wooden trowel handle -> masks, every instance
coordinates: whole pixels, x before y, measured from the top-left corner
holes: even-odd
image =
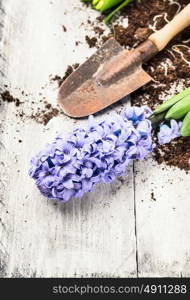
[[[168,43],[173,37],[179,33],[185,28],[190,25],[190,4],[188,4],[179,14],[175,16],[173,20],[160,30],[152,34],[148,39],[152,41],[156,46],[159,51],[161,51]]]

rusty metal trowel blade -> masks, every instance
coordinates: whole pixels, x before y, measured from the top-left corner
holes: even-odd
[[[93,55],[83,64],[64,81],[60,88],[58,96],[58,101],[65,114],[74,117],[83,117],[97,112],[117,101],[147,83],[152,79],[141,67],[141,61],[132,54],[123,49],[115,39],[111,38]]]

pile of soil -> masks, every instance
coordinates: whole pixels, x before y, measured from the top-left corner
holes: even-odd
[[[182,83],[184,87],[190,87],[190,81],[190,29],[189,27],[174,38],[163,51],[153,58],[143,66],[144,68],[153,79],[153,81],[138,90],[132,94],[132,104],[140,106],[144,104],[148,105],[153,109],[159,104],[163,102],[163,95],[167,95],[174,83],[177,87],[179,83]],[[94,34],[97,39],[96,48],[99,48],[105,41],[111,37],[114,37],[124,48],[131,49],[137,46],[148,38],[148,36],[156,30],[160,29],[172,19],[178,11],[182,9],[185,5],[189,4],[189,0],[168,1],[156,0],[141,0],[140,4],[137,1],[130,4],[120,12],[120,17],[117,16],[110,24],[110,34],[106,35],[101,31],[97,36],[96,24],[94,24]],[[186,171],[190,170],[190,138],[179,138],[174,141],[164,146],[158,145],[154,153],[154,158],[159,164],[163,162],[170,166],[175,166]],[[123,27],[118,20],[118,24],[114,25],[117,20],[126,18],[128,17],[129,24],[127,28]],[[102,22],[103,16],[97,18],[97,22]]]
[[[47,125],[50,120],[54,117],[58,116],[60,114],[60,110],[57,108],[51,106],[53,105],[49,104],[48,105],[49,108],[45,108],[45,110],[43,109],[39,111],[36,113],[32,113],[30,117],[30,118],[34,120],[38,123],[45,125]]]
[[[97,38],[95,37],[90,38],[90,37],[86,35],[85,38],[85,39],[89,46],[89,48],[95,47],[97,43]]]
[[[11,103],[14,102],[15,106],[18,106],[16,107],[20,106],[20,104],[24,103],[22,102],[17,98],[13,97],[9,91],[10,90],[6,90],[4,91],[0,94],[1,96],[2,101],[5,102]]]
[[[34,120],[38,123],[45,125],[54,117],[60,114],[61,113],[59,109],[53,106],[45,100],[39,100],[40,104],[37,108],[37,112],[31,104],[31,111],[30,115],[29,113],[24,111],[23,107],[21,111],[19,108],[20,104],[23,104],[20,99],[14,97],[8,89],[6,89],[6,90],[0,93],[1,98],[3,102],[12,103],[13,103],[17,106],[18,110],[16,112],[16,116],[24,120],[25,119],[30,119]],[[28,96],[22,90],[22,95],[25,95],[25,99]],[[33,100],[32,104],[36,104]],[[6,88],[8,88],[7,85]],[[26,100],[27,103],[27,98]]]
[[[65,80],[69,75],[73,73],[73,71],[77,69],[79,67],[79,63],[74,63],[76,64],[70,65],[68,66],[66,70],[64,75],[62,77],[58,75],[53,76],[53,78],[50,74],[50,81],[53,82],[57,82],[59,88]]]
[[[21,110],[16,111],[16,116],[23,120],[26,119],[31,119],[40,124],[47,125],[48,123],[52,118],[57,116],[62,113],[61,109],[58,107],[54,107],[44,99],[46,98],[44,96],[43,99],[39,99],[36,101],[32,101],[31,104],[31,113],[25,112],[24,108]],[[20,104],[23,104],[20,99],[14,97],[9,89],[8,85],[4,85],[4,91],[0,93],[0,105],[1,103],[1,99],[3,102],[10,103],[14,103],[18,108],[19,109]],[[68,66],[63,77],[56,75],[52,77],[52,75],[50,75],[50,81],[52,82],[56,82],[58,86],[59,87],[60,87],[62,83],[79,65],[80,64],[76,63]],[[21,91],[21,95],[25,96],[25,102],[27,102],[27,94],[25,91]],[[40,104],[37,108],[37,110],[32,106],[36,104],[36,102]],[[42,96],[41,92],[38,96]],[[44,87],[41,88],[44,89]]]
[[[31,119],[40,124],[47,125],[48,123],[52,118],[57,116],[62,113],[62,112],[59,107],[54,107],[43,98],[42,100],[38,99],[37,102],[40,104],[37,108],[37,110],[32,106],[35,105],[36,101],[33,101],[32,102],[31,109],[31,113],[25,112],[24,108],[21,110],[17,110],[16,112],[16,116],[23,120],[26,119]],[[1,101],[8,103],[14,103],[18,108],[19,109],[20,104],[23,104],[20,99],[14,97],[10,91],[8,86],[6,85],[4,86],[5,90],[4,91],[0,93],[0,103],[1,105]],[[52,82],[56,82],[59,88],[63,82],[79,65],[80,64],[76,63],[68,66],[63,77],[59,76],[60,75],[50,76],[50,81]],[[24,92],[26,91],[21,91],[21,94],[25,96],[26,99],[28,94]],[[39,97],[43,94],[39,93]],[[27,103],[27,99],[25,100]]]
[[[187,138],[179,138],[175,140],[171,143],[157,147],[154,151],[154,156],[156,160],[159,164],[163,163],[163,162],[170,166],[174,166],[189,172],[190,168],[190,139],[189,137]]]

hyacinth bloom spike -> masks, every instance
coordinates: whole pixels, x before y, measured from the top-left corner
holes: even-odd
[[[31,159],[29,174],[34,180],[41,193],[48,198],[60,200],[62,202],[68,201],[71,197],[79,198],[83,196],[85,192],[90,192],[95,185],[101,182],[110,183],[118,176],[123,175],[126,171],[128,165],[131,161],[144,159],[148,154],[152,152],[155,146],[152,139],[152,125],[149,119],[153,112],[146,106],[141,107],[132,107],[126,108],[119,114],[112,115],[107,121],[96,122],[93,116],[90,116],[86,128],[77,128],[66,137],[62,134],[56,137],[52,143],[47,145],[44,149]],[[158,140],[160,144],[168,143],[174,138],[180,136],[180,131],[181,123],[171,119],[170,126],[161,123],[158,135]]]
[[[44,196],[64,202],[68,200],[72,197],[82,197],[86,192],[90,192],[95,184],[100,182],[111,183],[116,177],[124,174],[130,161],[137,159],[142,159],[153,150],[154,146],[151,135],[151,123],[148,119],[151,113],[150,109],[146,107],[131,107],[123,110],[120,115],[113,116],[108,120],[97,123],[91,115],[86,128],[77,128],[71,134],[66,137],[59,135],[52,143],[48,145],[35,157],[31,160],[29,174],[34,180],[39,189]]]

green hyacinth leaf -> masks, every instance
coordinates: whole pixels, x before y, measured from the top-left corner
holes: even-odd
[[[178,102],[170,108],[166,115],[166,119],[175,119],[177,120],[182,118],[189,112],[190,108],[190,94],[189,94],[180,101]]]
[[[154,114],[158,114],[167,110],[170,108],[185,97],[186,96],[189,94],[190,94],[190,87],[189,87],[178,94],[174,96],[159,106],[154,110]]]
[[[181,136],[185,137],[190,136],[190,110],[186,115],[183,121],[182,126],[180,131],[181,135]]]
[[[93,0],[92,3],[93,7],[94,5],[95,7],[96,3],[97,5],[100,0]]]
[[[110,8],[119,4],[124,1],[122,0],[94,0],[92,3],[92,4],[95,9],[103,12],[104,11],[110,9]]]

